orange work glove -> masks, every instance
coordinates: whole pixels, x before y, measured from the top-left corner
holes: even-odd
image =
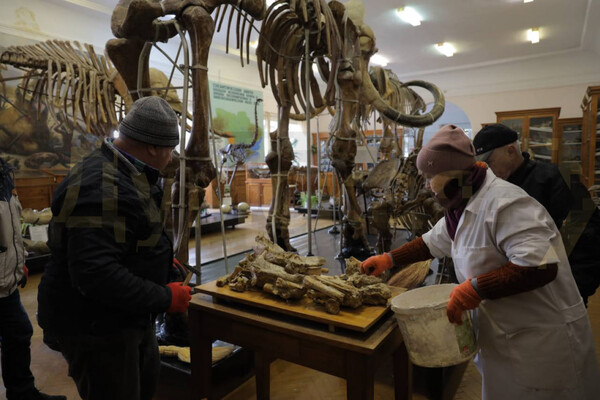
[[[26,286],[28,279],[28,269],[25,264],[24,267],[24,274],[18,284],[21,288],[24,288]]]
[[[171,291],[172,296],[171,301],[170,308],[166,311],[169,313],[181,313],[185,311],[188,307],[189,303],[191,299],[191,287],[182,285],[182,282],[173,282],[166,285]]]
[[[172,266],[173,270],[171,271],[173,275],[174,276],[169,279],[175,281],[184,279],[187,275],[187,271],[180,261],[173,257],[173,261]]]
[[[454,288],[450,294],[449,301],[447,305],[447,315],[450,322],[460,325],[462,324],[462,315],[463,311],[477,308],[482,299],[476,291],[470,280],[467,280]]]
[[[361,272],[364,274],[378,276],[386,270],[392,268],[393,264],[392,256],[388,253],[384,253],[384,254],[372,256],[367,259],[361,263]]]

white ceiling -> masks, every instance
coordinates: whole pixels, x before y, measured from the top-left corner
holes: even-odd
[[[519,0],[365,0],[365,23],[374,30],[380,54],[390,60],[388,67],[403,80],[424,79],[438,84],[447,94],[454,96],[581,84],[597,84],[600,80],[600,0],[536,0],[526,4]],[[18,38],[40,40],[54,38],[92,43],[100,53],[107,40],[113,37],[110,28],[110,17],[117,0],[20,0],[16,2],[0,1],[0,45],[23,44]],[[225,32],[216,33],[211,46],[212,73],[246,82],[255,82],[259,86],[254,67],[240,69],[239,56],[234,49],[230,57],[224,56]],[[422,24],[414,28],[397,17],[395,9],[402,6],[412,6],[423,16]],[[449,58],[437,53],[433,44],[443,41],[450,42],[457,48],[457,53]],[[526,29],[539,26],[542,41],[534,45],[526,41]],[[359,0],[343,0],[342,3],[353,3]],[[174,49],[177,43],[170,42]]]
[[[391,61],[387,66],[400,76],[408,76],[473,68],[578,50],[590,50],[598,52],[600,47],[600,0],[537,0],[526,4],[521,0],[363,0],[365,5],[365,23],[372,28],[376,36],[379,53]],[[114,7],[116,0],[60,0],[82,6],[82,12],[96,13],[100,10],[106,12]],[[423,18],[421,25],[414,27],[400,20],[396,14],[395,9],[402,6],[410,6],[417,10]],[[434,43],[451,42],[458,52],[452,57],[445,57],[435,50]],[[534,45],[526,41],[526,29],[539,26],[541,41]],[[215,35],[214,45],[224,45],[224,32]]]
[[[374,29],[380,53],[390,60],[389,66],[399,75],[422,74],[481,66],[581,49],[586,35],[593,36],[596,42],[600,41],[598,29],[598,19],[591,20],[591,7],[600,8],[599,0],[537,0],[526,4],[521,0],[454,0],[374,1],[370,0],[364,21]],[[420,26],[415,27],[400,21],[393,8],[400,5],[412,6],[422,15],[423,21]],[[440,42],[451,42],[458,52],[452,57],[446,57],[435,51],[434,44]],[[526,41],[526,29],[539,26],[541,39],[536,45]]]

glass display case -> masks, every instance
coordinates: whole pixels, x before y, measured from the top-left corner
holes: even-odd
[[[600,185],[600,148],[597,147],[600,140],[600,106],[599,102],[600,94],[600,86],[591,86],[588,87],[581,106],[583,111],[583,126],[581,151],[582,169],[582,183],[589,188],[596,185]]]
[[[496,112],[497,122],[506,125],[517,132],[521,145],[523,151],[529,152],[533,159],[544,162],[550,162],[558,164],[559,160],[560,144],[560,138],[558,137],[557,122],[561,108],[553,108],[537,109],[510,111]]]
[[[582,126],[583,122],[582,118],[566,118],[558,120],[557,127],[559,138],[559,164],[570,171],[577,171],[580,175],[581,157],[582,132]]]

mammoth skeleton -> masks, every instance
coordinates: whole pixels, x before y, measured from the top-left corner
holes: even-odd
[[[435,99],[431,112],[421,115],[411,115],[392,107],[378,91],[371,80],[368,67],[370,57],[376,52],[375,37],[371,29],[359,20],[354,21],[343,4],[335,0],[328,2],[307,0],[287,3],[281,0],[269,8],[262,27],[257,53],[261,81],[264,87],[270,79],[271,89],[279,107],[278,131],[271,133],[273,149],[266,159],[273,176],[273,199],[270,210],[267,228],[272,240],[287,250],[291,250],[288,231],[289,217],[287,186],[286,178],[293,156],[287,129],[290,118],[302,119],[307,113],[313,117],[325,108],[335,106],[335,114],[327,150],[339,180],[343,183],[343,233],[342,254],[346,257],[368,253],[369,249],[361,219],[352,173],[357,149],[359,112],[362,105],[367,105],[378,111],[384,118],[404,126],[417,127],[429,125],[442,115],[444,108],[444,97],[437,87],[424,81],[407,82],[404,86],[420,86],[430,91]],[[310,66],[312,61],[316,61],[319,73],[327,85],[323,96],[319,90],[318,83]],[[310,87],[311,97],[303,87]],[[306,53],[310,54],[309,60],[302,56]],[[271,228],[274,218],[276,229]],[[297,114],[291,113],[292,107]]]
[[[287,176],[294,156],[288,133],[288,120],[316,115],[326,108],[335,107],[335,117],[327,150],[339,181],[343,182],[344,245],[347,254],[368,247],[362,225],[352,177],[361,105],[367,105],[378,111],[383,117],[401,125],[417,127],[429,125],[443,113],[444,97],[436,87],[426,82],[417,81],[404,84],[424,87],[434,95],[434,105],[429,113],[418,115],[394,108],[372,83],[368,68],[369,59],[376,51],[374,33],[356,17],[350,17],[344,5],[337,1],[313,0],[277,1],[265,12],[264,0],[168,0],[162,1],[120,0],[113,13],[111,27],[116,38],[108,41],[106,51],[123,80],[120,84],[126,106],[141,96],[140,87],[149,87],[148,56],[142,52],[147,41],[166,41],[178,33],[181,25],[190,38],[192,54],[191,68],[193,96],[192,131],[189,143],[185,148],[186,168],[178,171],[173,185],[172,198],[177,199],[184,184],[187,198],[174,209],[174,223],[180,258],[187,261],[188,221],[192,220],[191,209],[184,206],[191,201],[201,203],[205,189],[217,174],[210,158],[208,135],[210,129],[207,66],[209,49],[215,29],[222,24],[228,7],[232,7],[228,22],[234,21],[233,13],[238,10],[236,37],[243,53],[244,35],[249,42],[249,31],[256,19],[266,17],[261,29],[257,55],[259,74],[263,87],[269,83],[279,107],[278,130],[271,133],[272,150],[265,160],[271,172],[274,197],[270,209],[267,229],[273,241],[290,251],[288,227],[289,219]],[[314,61],[317,65],[320,77],[326,84],[325,93],[321,94],[317,78],[310,67]],[[173,20],[163,21],[158,18],[168,14],[176,14]]]

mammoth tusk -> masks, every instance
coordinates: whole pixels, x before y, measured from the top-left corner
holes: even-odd
[[[411,115],[405,114],[393,108],[387,103],[383,99],[371,81],[370,76],[363,80],[363,87],[361,93],[361,101],[367,104],[372,104],[383,116],[404,126],[415,127],[421,127],[430,125],[438,119],[443,114],[445,106],[445,99],[443,94],[438,87],[431,83],[418,80],[405,83],[404,86],[416,86],[424,88],[431,92],[434,98],[434,105],[432,109],[429,113],[421,115]]]

